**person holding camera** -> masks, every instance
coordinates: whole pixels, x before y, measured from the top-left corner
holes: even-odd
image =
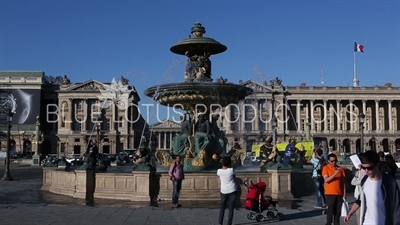
[[[224,217],[225,210],[228,206],[229,211],[228,216],[228,221],[227,225],[232,225],[235,204],[237,192],[237,187],[235,181],[235,172],[232,167],[231,163],[231,159],[228,155],[222,159],[222,168],[217,170],[217,174],[220,179],[221,189],[220,191],[221,201],[219,218],[219,222],[218,224],[222,225]]]
[[[172,202],[172,207],[175,208],[181,207],[182,206],[178,203],[179,199],[179,196],[182,184],[182,180],[184,180],[184,173],[183,166],[181,163],[181,158],[178,154],[175,158],[175,162],[170,166],[169,173],[170,180],[171,180],[173,185]]]
[[[309,158],[308,163],[310,163],[313,165],[312,176],[314,182],[315,192],[316,190],[317,205],[313,208],[322,209],[327,207],[326,203],[324,187],[324,179],[322,176],[322,171],[323,167],[327,164],[324,158],[322,157],[323,151],[322,149],[318,148],[319,149],[314,150],[312,155],[313,156]]]

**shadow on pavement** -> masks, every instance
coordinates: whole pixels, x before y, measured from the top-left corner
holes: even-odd
[[[302,219],[308,218],[315,217],[322,215],[322,214],[321,210],[313,210],[311,211],[306,211],[290,214],[285,214],[284,216],[284,220],[282,221],[289,221],[293,220]],[[252,222],[236,224],[239,225],[245,225],[260,224],[258,225],[266,224],[270,224],[278,222],[278,220],[274,219],[268,220],[267,218],[267,220],[262,222],[258,222],[252,221]]]

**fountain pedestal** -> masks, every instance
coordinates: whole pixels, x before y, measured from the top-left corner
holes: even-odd
[[[267,172],[272,175],[271,176],[271,187],[270,185],[271,191],[271,197],[274,199],[293,199],[292,189],[292,185],[291,181],[292,177],[292,170],[268,170]]]
[[[98,171],[92,170],[76,170],[75,172],[76,178],[75,176],[76,181],[75,192],[73,196],[74,198],[78,198],[85,199],[89,200],[94,198],[94,192],[96,184],[96,172]]]

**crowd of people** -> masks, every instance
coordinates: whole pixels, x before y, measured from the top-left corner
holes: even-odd
[[[356,200],[348,211],[346,216],[343,216],[342,205],[346,200],[347,196],[346,184],[345,180],[346,176],[345,169],[338,164],[338,159],[336,154],[332,153],[326,156],[325,152],[321,149],[316,149],[308,161],[313,165],[312,176],[314,183],[317,200],[315,208],[327,210],[326,225],[339,225],[342,219],[347,223],[352,216],[356,213],[358,225],[400,225],[400,190],[395,177],[398,168],[392,155],[386,155],[382,152],[368,151],[358,154],[361,164],[354,168],[354,176],[351,182],[355,189],[354,196]],[[231,165],[231,161],[230,157],[226,157],[221,160],[222,168],[217,170],[217,174],[220,179],[221,204],[219,220],[219,224],[223,224],[225,209],[228,208],[228,225],[232,224],[235,203],[237,196],[237,186],[235,183],[235,172]],[[175,161],[170,167],[169,174],[171,180],[173,184],[172,205],[173,208],[182,207],[179,203],[179,195],[182,183],[185,178],[180,156],[176,156]]]
[[[354,170],[355,171],[351,183],[355,187],[354,196],[356,200],[344,218],[344,222],[348,222],[351,217],[356,213],[358,225],[400,225],[400,190],[395,177],[398,168],[392,155],[388,154],[386,156],[383,152],[367,151],[358,155],[361,162]],[[317,203],[315,208],[326,209],[327,213],[327,218],[326,225],[339,225],[343,214],[342,209],[343,202],[346,201],[347,195],[345,180],[346,174],[344,169],[338,165],[338,157],[333,153],[323,158],[323,149],[316,149],[309,161],[313,166],[312,175],[316,193]]]

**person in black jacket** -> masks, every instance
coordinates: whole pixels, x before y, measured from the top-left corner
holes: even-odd
[[[361,224],[393,225],[400,225],[400,189],[395,179],[388,174],[381,171],[379,167],[380,162],[378,154],[374,151],[365,151],[361,157],[362,167],[365,171],[367,176],[364,176],[361,182],[361,187],[359,196],[344,219],[347,224],[352,215],[360,208],[360,218]]]
[[[394,178],[398,168],[392,155],[389,154],[385,156],[385,160],[386,164],[385,172],[393,176]]]

